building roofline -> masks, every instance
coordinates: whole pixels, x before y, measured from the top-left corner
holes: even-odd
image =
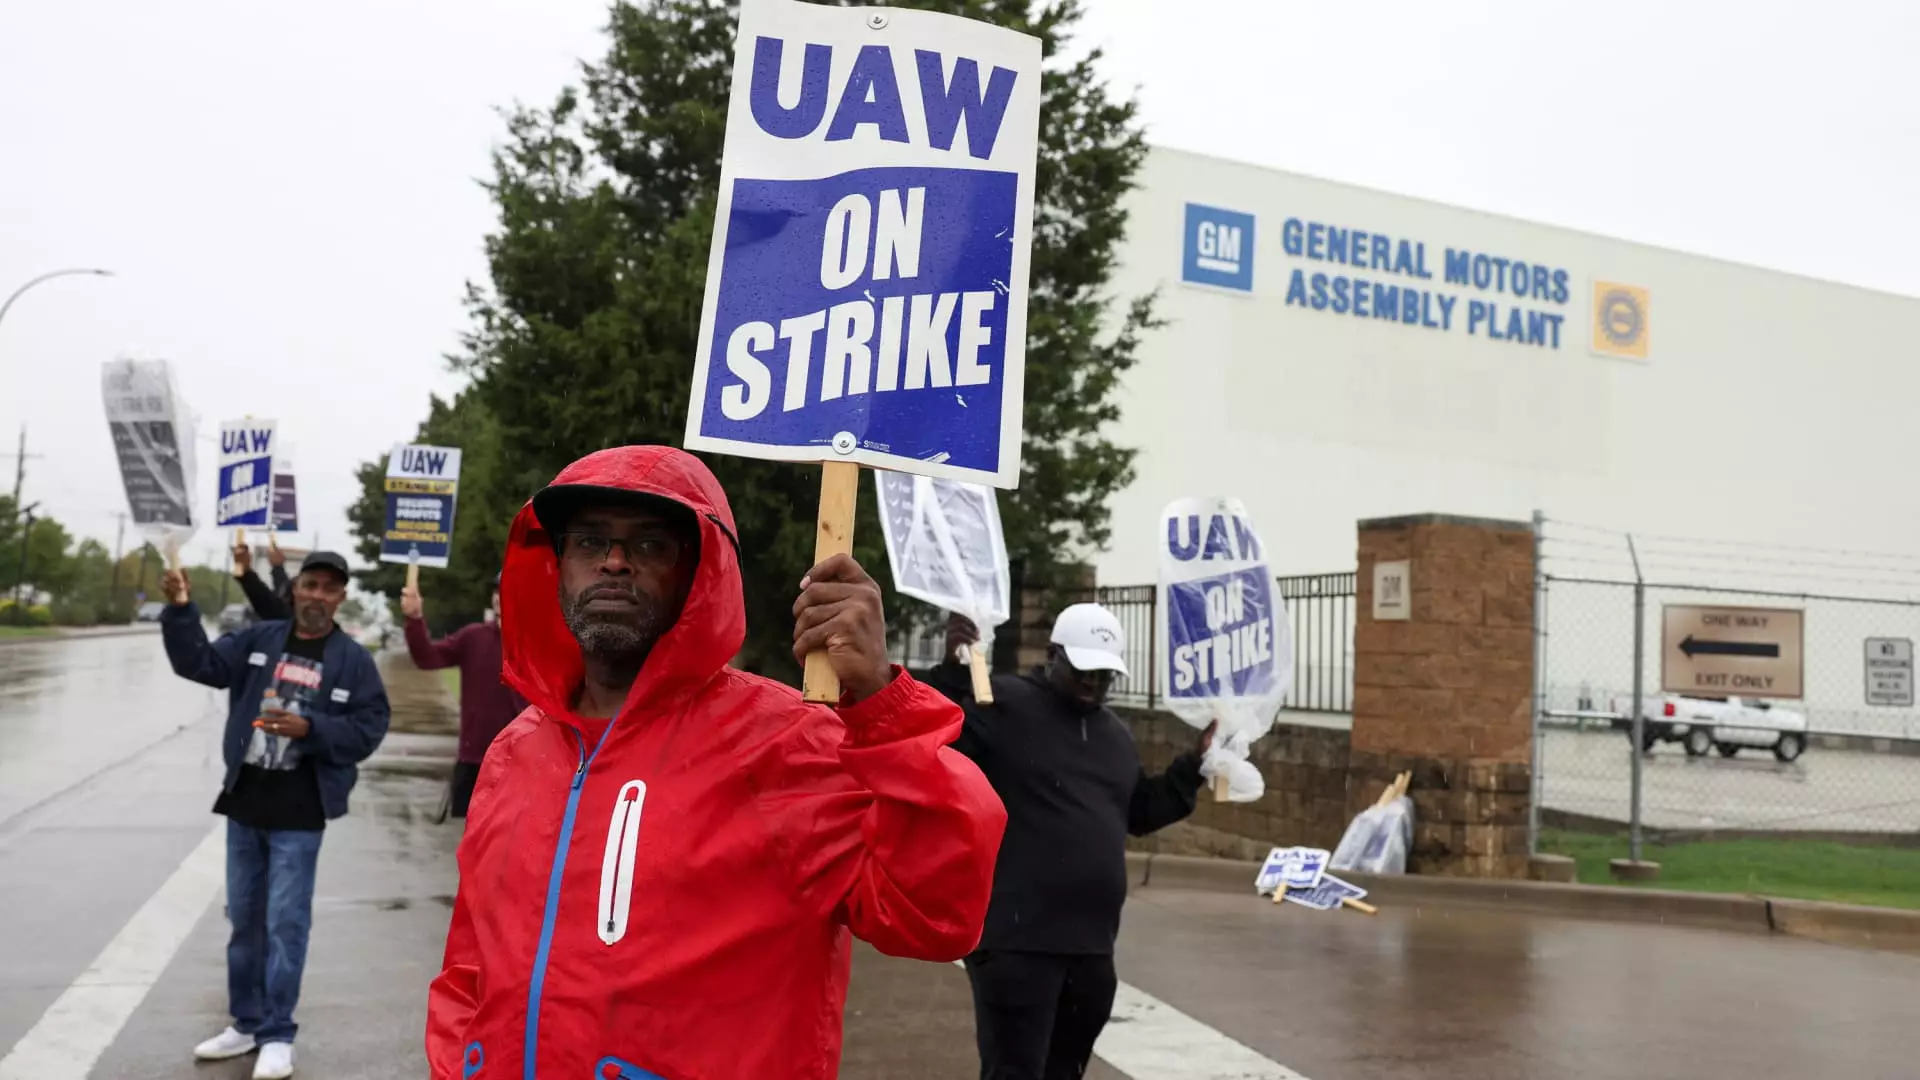
[[[1148,145],[1154,153],[1169,154],[1340,187],[1508,223],[1553,230],[1568,234],[1627,246],[1667,255],[1676,255],[1746,270],[1865,293],[1920,304],[1920,296],[1872,286],[1746,262],[1724,257],[1600,233],[1595,231],[1446,202],[1440,200],[1278,167],[1188,149],[1151,140]]]

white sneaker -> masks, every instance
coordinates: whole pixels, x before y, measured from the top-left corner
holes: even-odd
[[[241,1033],[230,1026],[220,1034],[199,1044],[193,1052],[196,1059],[206,1061],[231,1059],[252,1052],[256,1047],[256,1042],[253,1036]]]
[[[287,1080],[294,1074],[294,1045],[286,1042],[270,1042],[261,1045],[259,1055],[252,1075],[254,1080]]]

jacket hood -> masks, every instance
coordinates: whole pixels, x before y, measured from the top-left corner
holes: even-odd
[[[667,446],[629,446],[602,450],[579,459],[561,471],[549,486],[586,485],[663,498],[689,508],[699,529],[699,559],[685,605],[675,625],[655,643],[622,708],[622,717],[643,703],[660,704],[706,684],[739,652],[745,637],[744,601],[734,521],[724,493],[710,469],[689,453]],[[529,500],[516,515],[510,532],[500,584],[503,679],[544,714],[577,724],[571,706],[585,675],[580,647],[564,621],[559,600],[559,568],[551,539]]]

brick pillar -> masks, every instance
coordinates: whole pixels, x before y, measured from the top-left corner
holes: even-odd
[[[1349,811],[1364,809],[1397,772],[1411,770],[1417,824],[1409,871],[1482,877],[1522,878],[1526,875],[1533,671],[1534,540],[1530,524],[1434,515],[1360,521],[1358,528],[1358,582],[1352,741],[1348,794]],[[1382,607],[1375,608],[1376,565],[1406,563],[1399,598],[1382,592]]]

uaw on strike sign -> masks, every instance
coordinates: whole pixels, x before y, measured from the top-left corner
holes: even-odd
[[[443,568],[448,566],[462,452],[457,448],[418,446],[396,446],[390,454],[386,479],[386,511],[380,559],[384,562],[410,563],[426,567]]]
[[[238,527],[268,528],[271,523],[276,421],[249,419],[223,422],[220,433],[221,457],[217,483],[216,526],[221,528]]]
[[[824,7],[781,0],[743,0],[719,194],[686,441],[688,448],[797,461],[844,461],[1011,488],[1018,478],[1028,265],[1039,113],[1041,48],[1036,38],[960,17],[902,9]]]
[[[1293,680],[1293,647],[1290,623],[1260,540],[1243,503],[1234,498],[1203,497],[1178,499],[1163,511],[1159,548],[1161,641],[1165,650],[1161,680],[1169,709],[1195,727],[1219,719],[1223,736],[1240,730],[1255,739],[1267,732]]]

